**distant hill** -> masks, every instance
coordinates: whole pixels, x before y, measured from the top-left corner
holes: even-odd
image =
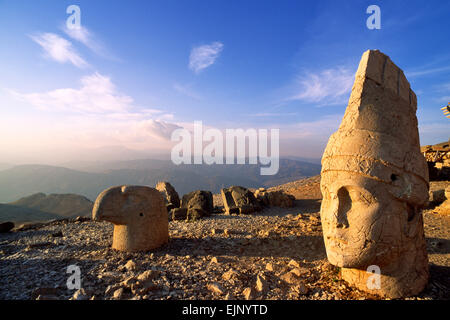
[[[268,187],[320,174],[320,165],[306,162],[284,159],[280,160],[278,175],[270,176],[260,176],[260,165],[182,165],[176,166],[171,161],[163,160],[139,160],[97,163],[87,165],[83,171],[60,167],[40,165],[23,165],[0,171],[0,202],[10,202],[31,194],[40,193],[54,193],[63,194],[68,193],[82,195],[93,201],[101,191],[111,186],[129,184],[155,186],[158,181],[169,181],[175,188],[180,195],[199,189],[209,190],[216,194],[221,188],[233,185],[240,185],[252,188],[262,187]]]
[[[61,219],[60,215],[52,214],[47,212],[43,212],[39,210],[30,208],[12,205],[6,204],[0,204],[0,222],[8,221],[17,222],[27,222],[42,221],[46,221],[56,219]]]
[[[16,206],[25,207],[48,213],[55,214],[62,217],[66,217],[87,216],[91,214],[93,205],[93,202],[86,198],[86,197],[74,194],[54,194],[46,195],[43,193],[38,193],[33,195],[19,199],[20,200],[7,204]]]

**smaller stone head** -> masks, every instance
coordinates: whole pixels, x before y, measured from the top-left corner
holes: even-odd
[[[167,212],[163,196],[156,189],[144,186],[116,186],[105,190],[97,197],[93,209],[93,220],[101,220],[108,221],[114,224],[114,231],[112,248],[123,251],[144,251],[153,249],[162,245],[168,241],[168,225]]]

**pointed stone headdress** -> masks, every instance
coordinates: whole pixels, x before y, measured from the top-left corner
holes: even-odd
[[[428,196],[428,170],[426,162],[420,151],[420,145],[416,117],[417,101],[415,93],[410,89],[410,85],[403,72],[392,62],[390,58],[377,50],[368,50],[363,55],[359,65],[349,102],[342,122],[338,130],[330,138],[322,159],[322,174],[332,171],[344,171],[357,173],[389,185],[389,189],[392,195],[398,199],[411,203],[422,205],[426,203]]]

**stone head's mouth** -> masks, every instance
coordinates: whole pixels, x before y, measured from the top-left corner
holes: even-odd
[[[340,238],[333,237],[327,236],[327,241],[330,245],[334,247],[339,247],[340,249],[343,245],[346,246],[348,245],[348,241],[344,239]]]

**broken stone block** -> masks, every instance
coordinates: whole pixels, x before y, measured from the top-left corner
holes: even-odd
[[[254,195],[251,191],[243,187],[237,186],[232,186],[232,187],[221,189],[221,193],[226,213],[227,214],[249,214],[261,210],[261,207]]]
[[[156,188],[163,196],[164,197],[167,208],[168,212],[169,211],[174,208],[179,208],[180,206],[180,199],[178,194],[172,185],[168,182],[158,182],[156,186]]]
[[[289,208],[295,206],[295,196],[288,194],[281,190],[269,191],[263,188],[259,188],[254,194],[256,198],[262,205],[270,207],[276,206],[275,207]]]

